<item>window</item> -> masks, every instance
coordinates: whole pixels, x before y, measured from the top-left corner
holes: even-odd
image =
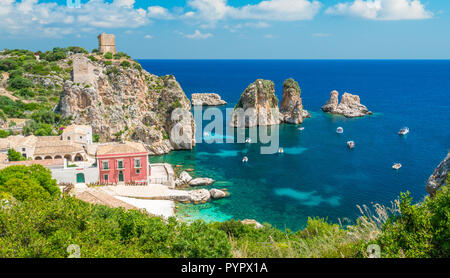
[[[68,135],[67,140],[71,140],[71,137],[69,136]]]
[[[108,181],[109,179],[109,178],[108,174],[105,174],[104,177],[104,181]]]
[[[83,139],[82,135],[81,137],[80,135],[80,139]]]
[[[140,174],[140,169],[136,169],[136,174]]]
[[[141,159],[136,159],[134,160],[135,162],[135,168],[141,168]]]
[[[119,160],[117,161],[118,165],[118,167],[117,165],[118,169],[123,169],[124,168],[123,161],[124,160]]]
[[[102,161],[102,169],[104,170],[108,170],[109,169],[109,165],[108,161]]]
[[[26,148],[22,148],[22,151],[25,152],[26,150]]]

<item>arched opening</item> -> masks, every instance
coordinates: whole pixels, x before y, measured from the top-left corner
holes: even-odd
[[[54,159],[62,159],[62,156],[60,155],[56,155]]]
[[[64,158],[68,160],[68,161],[72,161],[71,155],[65,155]]]
[[[50,156],[44,156],[46,157],[43,159],[48,160],[54,159]]]
[[[77,183],[85,183],[85,178],[84,173],[77,173],[76,176]]]
[[[35,160],[41,160],[43,159],[39,156],[35,157]]]
[[[83,161],[83,158],[81,154],[77,153],[75,156],[74,160],[77,161]]]

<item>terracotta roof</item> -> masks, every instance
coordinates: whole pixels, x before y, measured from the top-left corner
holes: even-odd
[[[127,142],[121,143],[115,143],[104,145],[99,145],[97,151],[97,155],[116,154],[137,153],[145,152],[146,153],[148,152],[143,144],[135,142],[125,141]]]
[[[88,189],[80,193],[75,195],[75,197],[83,201],[93,204],[105,205],[106,206],[115,208],[119,207],[123,207],[127,210],[132,209],[137,209],[135,210],[139,209],[135,207],[118,199],[117,199],[112,196],[97,189]]]
[[[45,144],[36,146],[34,153],[35,157],[37,155],[50,155],[57,154],[61,155],[62,154],[73,153],[77,152],[84,153],[84,149],[83,149],[82,145],[75,143],[68,144],[70,143],[66,141],[59,141],[63,143],[59,144],[55,144],[53,145]]]
[[[80,134],[86,135],[87,134],[85,130],[87,129],[91,129],[91,126],[87,125],[77,125],[73,124],[73,125],[68,126],[63,130],[64,134],[66,132],[74,132]]]
[[[64,166],[64,159],[50,159],[46,160],[33,160],[17,161],[13,161],[6,163],[7,166],[18,165],[22,165],[29,166],[35,164],[39,164],[43,166]]]

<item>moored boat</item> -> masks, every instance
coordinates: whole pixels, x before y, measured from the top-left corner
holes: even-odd
[[[297,129],[301,131],[305,129],[304,127],[301,127]]]
[[[338,127],[336,130],[336,131],[338,134],[342,134],[343,132],[343,128],[342,127]]]
[[[355,142],[353,141],[347,141],[347,146],[351,149],[353,149],[355,146]]]
[[[278,153],[284,153],[284,149],[280,147],[278,150]]]
[[[407,127],[402,128],[398,133],[401,137],[402,136],[405,135],[409,133],[409,128]]]
[[[401,168],[402,166],[402,164],[400,163],[396,163],[391,167],[396,170],[397,170]]]
[[[248,162],[248,157],[244,156],[242,160],[242,162]]]

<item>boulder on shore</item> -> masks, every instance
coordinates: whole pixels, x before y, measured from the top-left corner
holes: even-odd
[[[268,80],[258,79],[247,87],[241,95],[241,96],[233,111],[230,124],[234,127],[251,127],[260,125],[262,126],[278,124],[280,123],[280,118],[278,104],[278,100],[275,94],[274,82]]]
[[[216,181],[210,178],[196,178],[189,181],[189,183],[190,186],[205,186],[213,184]]]
[[[434,196],[437,190],[438,191],[441,187],[441,186],[445,185],[449,173],[450,167],[450,153],[448,153],[446,157],[437,167],[429,178],[426,185],[426,189],[430,196]]]
[[[185,171],[183,171],[175,181],[175,186],[177,187],[188,184],[193,178]]]
[[[300,86],[298,84],[294,79],[290,78],[285,80],[283,84],[283,97],[280,106],[280,111],[281,121],[292,124],[299,124],[303,122],[304,118],[309,118],[310,114],[305,110],[303,109],[303,105],[302,103]]]
[[[193,93],[191,97],[193,106],[216,106],[223,105],[227,104],[227,102],[221,99],[220,95],[219,95],[215,93]]]
[[[264,226],[255,220],[253,219],[245,219],[240,222],[246,225],[253,225],[255,228],[260,229],[258,228],[263,228]]]
[[[211,195],[212,198],[215,199],[219,199],[227,197],[230,194],[226,192],[218,189],[217,189],[214,188],[209,191]]]
[[[198,189],[200,190],[195,190],[189,191],[190,201],[195,204],[199,204],[208,202],[211,198],[211,195],[209,191],[205,189]]]
[[[339,93],[335,90],[331,92],[330,97],[326,104],[322,106],[322,110],[329,113],[342,115],[349,118],[356,117],[361,117],[366,115],[370,115],[373,113],[368,110],[366,106],[365,106],[360,103],[360,99],[358,95],[353,95],[348,93],[344,93],[341,98],[341,103],[338,102]]]

